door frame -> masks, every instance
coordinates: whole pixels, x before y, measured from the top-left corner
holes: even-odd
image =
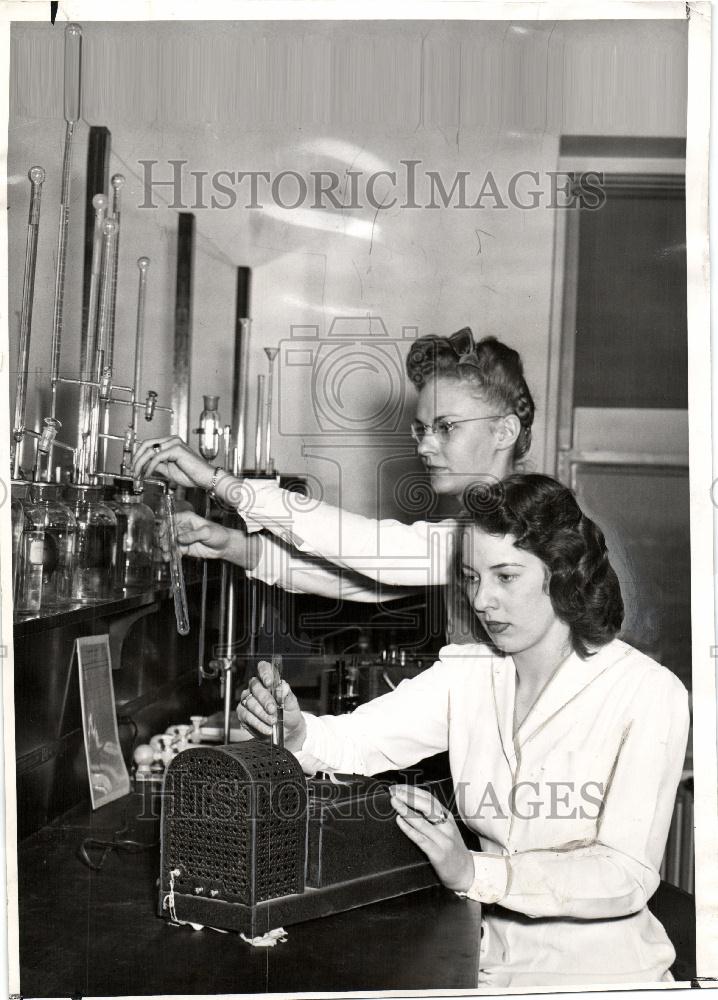
[[[570,452],[573,445],[573,392],[578,276],[578,257],[580,210],[557,211],[554,236],[545,409],[544,467],[548,474],[561,478],[560,453]],[[602,174],[606,185],[638,188],[645,185],[655,186],[662,176],[673,187],[682,179],[685,184],[685,142],[674,138],[612,139],[595,136],[561,136],[557,171],[573,175],[573,183],[577,184],[580,175],[589,171]]]

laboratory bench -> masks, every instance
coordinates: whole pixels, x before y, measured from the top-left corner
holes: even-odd
[[[25,997],[319,992],[324,991],[472,989],[476,983],[481,908],[436,885],[400,897],[287,927],[288,941],[269,949],[252,947],[235,934],[175,925],[157,915],[159,860],[159,793],[149,788],[136,791],[93,812],[85,803],[23,841],[18,851],[20,992]],[[667,930],[679,954],[673,970],[676,979],[689,980],[696,975],[693,897],[663,882],[650,905]],[[115,834],[145,847],[137,852],[109,851],[102,861],[103,848],[87,846],[87,857],[101,869],[92,871],[78,856],[87,838],[110,842]]]
[[[288,941],[269,949],[249,946],[236,934],[174,926],[157,915],[157,880],[159,872],[159,809],[156,795],[135,792],[94,812],[84,804],[22,842],[18,852],[19,900],[20,993],[25,997],[178,994],[318,992],[322,991],[470,989],[476,985],[480,908],[438,885],[390,900],[287,927]],[[125,827],[121,836],[148,846],[137,853],[109,851],[99,872],[88,868],[77,855],[87,837],[106,840]],[[102,850],[88,848],[88,856],[95,864],[101,860]]]
[[[103,606],[72,609],[52,618],[15,624],[15,717],[17,780],[20,991],[25,996],[59,996],[315,992],[326,991],[472,989],[476,985],[480,909],[439,886],[288,927],[288,942],[269,949],[252,948],[236,935],[174,926],[157,916],[159,861],[159,796],[147,788],[92,811],[89,802],[76,668],[72,664],[73,643],[79,635],[110,634],[117,713],[133,725],[120,724],[120,741],[129,760],[133,744],[196,712],[207,714],[217,708],[216,684],[197,685],[195,633],[185,639],[177,636],[172,605],[166,592],[157,592]],[[695,974],[695,914],[692,896],[663,882],[651,904],[679,953],[673,975],[686,980]],[[87,838],[109,841],[115,836],[143,844],[144,851],[109,851],[99,871],[92,870],[77,856]],[[305,654],[291,657],[293,685],[309,691],[322,673],[322,663]],[[191,610],[198,621],[199,586],[190,580],[187,589]],[[88,847],[89,860],[100,861],[103,849]],[[435,774],[425,761],[426,779],[445,776],[440,767]]]

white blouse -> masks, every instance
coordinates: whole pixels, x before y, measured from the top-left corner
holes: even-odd
[[[307,740],[297,756],[308,773],[321,768],[348,773],[370,774],[405,767],[447,748],[459,813],[480,838],[482,852],[474,854],[476,880],[469,895],[486,904],[482,924],[479,984],[488,987],[654,982],[666,979],[675,955],[664,929],[645,905],[656,889],[688,738],[689,718],[687,691],[674,674],[618,639],[585,661],[573,653],[554,675],[514,736],[515,667],[510,657],[499,657],[484,645],[447,645],[431,668],[347,716],[307,717]]]

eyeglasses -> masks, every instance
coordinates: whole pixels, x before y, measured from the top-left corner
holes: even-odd
[[[431,433],[442,444],[447,442],[456,426],[463,423],[502,418],[506,413],[481,417],[452,420],[442,417],[436,418],[431,425],[425,424],[417,420],[412,421],[410,428],[411,434],[415,441],[421,443],[427,434]]]

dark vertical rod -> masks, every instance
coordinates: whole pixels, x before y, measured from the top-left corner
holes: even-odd
[[[90,289],[92,269],[93,243],[95,224],[95,209],[93,205],[93,199],[96,194],[107,195],[109,190],[109,167],[111,144],[111,132],[104,126],[91,126],[89,135],[86,174],[84,241],[81,346],[81,367],[86,357],[87,345],[88,314],[90,303]]]
[[[180,213],[178,230],[175,312],[174,364],[174,374],[172,396],[172,432],[188,442],[190,433],[189,398],[191,370],[191,319],[193,252],[194,246],[195,216],[191,213]]]
[[[246,402],[247,398],[250,321],[251,269],[241,265],[237,270],[237,283],[235,329],[235,346],[232,397],[232,422],[238,454],[238,465],[240,474],[246,463],[245,435],[246,431]]]

